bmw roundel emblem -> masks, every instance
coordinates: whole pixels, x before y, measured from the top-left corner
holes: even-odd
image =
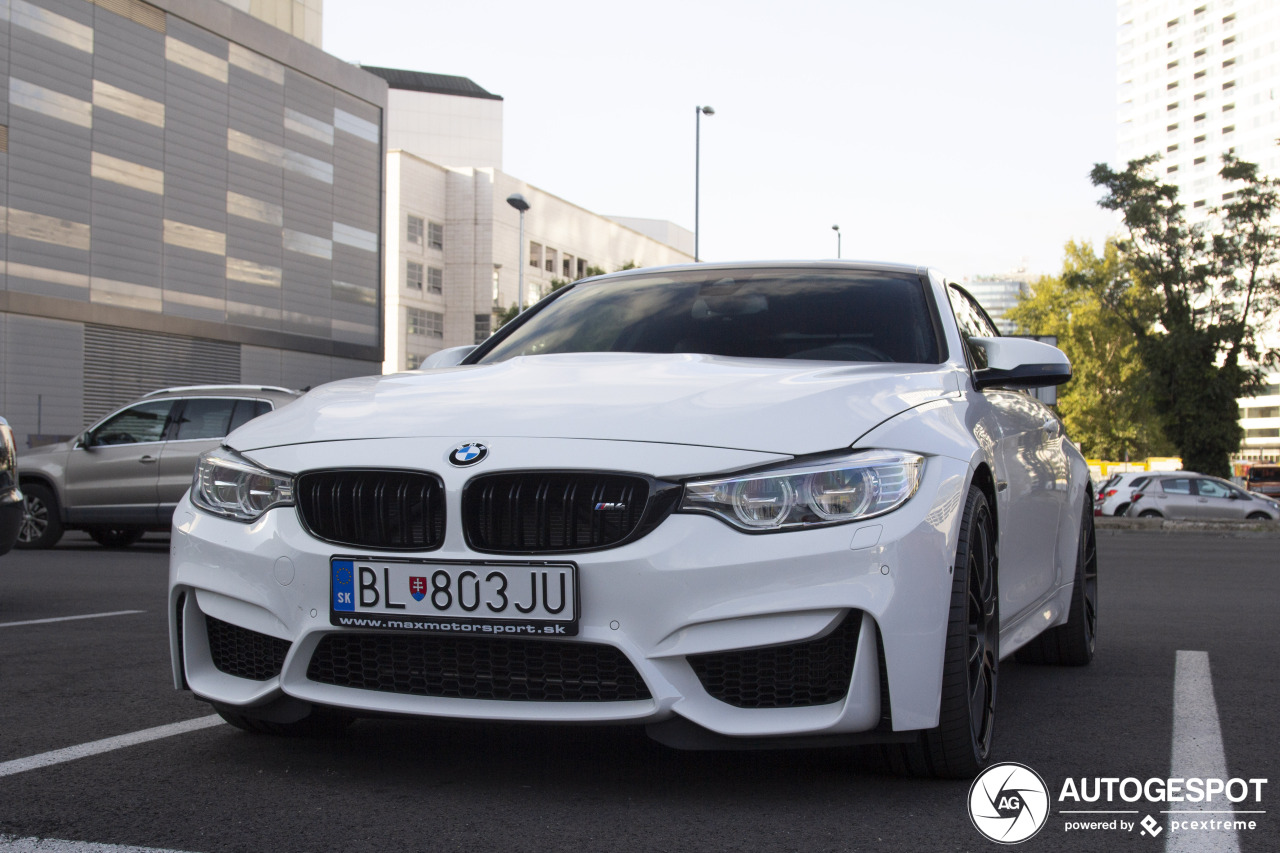
[[[460,467],[470,466],[479,463],[487,456],[488,450],[485,445],[475,442],[469,442],[456,447],[449,455],[449,461],[452,465]]]

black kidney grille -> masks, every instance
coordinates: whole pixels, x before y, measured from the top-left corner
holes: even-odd
[[[830,704],[842,700],[849,690],[862,615],[859,611],[851,611],[832,633],[819,639],[793,644],[737,651],[687,656],[688,661],[708,694],[733,706],[744,708],[792,708]]]
[[[290,646],[290,642],[227,623],[206,615],[208,643],[213,664],[220,671],[233,676],[256,681],[266,681],[279,675]]]
[[[438,548],[442,543],[445,519],[444,485],[435,475],[418,472],[393,470],[337,470],[304,473],[297,478],[296,502],[304,524],[313,535],[330,542],[362,547],[396,550],[427,550]]]
[[[474,550],[502,553],[532,553],[597,549],[617,544],[635,533],[643,517],[649,494],[649,483],[642,477],[614,474],[558,472],[502,474],[480,477],[468,484],[463,495],[464,524],[468,543]]]
[[[542,702],[597,702],[642,700],[651,696],[637,670],[620,650],[606,645],[500,638],[490,639],[444,636],[343,633],[324,636],[309,663],[307,677],[316,682],[351,688],[432,697]]]

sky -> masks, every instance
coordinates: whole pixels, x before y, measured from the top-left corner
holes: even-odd
[[[323,48],[345,61],[462,76],[504,98],[504,172],[596,213],[670,220],[694,228],[696,107],[710,104],[716,115],[701,117],[700,252],[703,261],[835,258],[839,224],[843,257],[934,265],[956,279],[1025,269],[1036,275],[1060,272],[1066,240],[1101,242],[1117,229],[1115,216],[1096,207],[1101,194],[1086,177],[1096,161],[1115,164],[1115,0],[1077,0],[1069,4],[1021,0],[794,0],[790,3],[710,0],[647,0],[643,3],[493,0],[448,3],[417,0],[325,0]]]

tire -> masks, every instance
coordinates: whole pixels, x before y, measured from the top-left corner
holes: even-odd
[[[1157,511],[1149,509],[1140,512],[1138,517],[1143,518],[1163,518],[1163,516]]]
[[[48,487],[37,483],[21,485],[24,497],[23,514],[16,546],[21,549],[51,549],[62,538],[63,528],[60,518],[57,498]]]
[[[966,500],[953,570],[938,727],[921,732],[916,743],[884,746],[890,768],[909,775],[970,780],[986,766],[990,755],[999,669],[999,606],[995,525],[985,495],[977,486],[971,486]]]
[[[1248,520],[1272,520],[1270,516],[1265,513],[1259,511],[1259,512],[1250,513],[1247,517]]]
[[[1046,630],[1016,653],[1016,659],[1022,663],[1070,666],[1086,666],[1093,660],[1096,643],[1098,591],[1096,537],[1092,513],[1086,511],[1082,520],[1077,552],[1073,591],[1068,611],[1068,620],[1065,624]]]
[[[278,722],[262,718],[230,706],[214,703],[214,709],[223,720],[234,727],[250,733],[286,737],[332,738],[342,735],[356,719],[352,716],[338,711],[313,708],[307,716],[293,722]]]
[[[143,529],[134,527],[119,527],[97,526],[86,529],[88,534],[98,545],[108,548],[119,549],[128,547],[142,538],[145,532]]]

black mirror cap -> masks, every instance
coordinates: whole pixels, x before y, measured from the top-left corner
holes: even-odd
[[[1010,370],[990,368],[979,369],[974,372],[975,387],[979,390],[991,387],[1035,388],[1060,385],[1070,380],[1072,375],[1070,364],[1048,363],[1046,364],[1022,364]]]

